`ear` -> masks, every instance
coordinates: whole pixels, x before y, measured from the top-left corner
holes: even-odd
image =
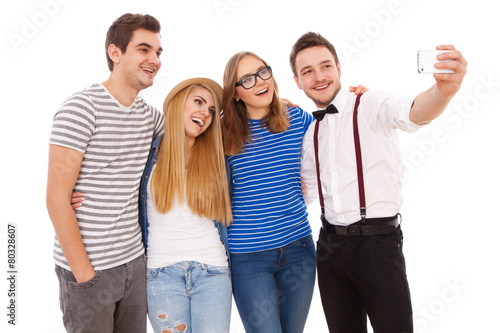
[[[339,77],[341,77],[341,67],[339,62],[338,61],[337,66]]]
[[[298,78],[294,75],[293,77],[295,82],[296,82],[297,85],[300,90],[303,90],[300,82],[299,78]]]
[[[122,51],[114,44],[110,44],[107,51],[110,58],[115,64],[119,64],[121,60]]]

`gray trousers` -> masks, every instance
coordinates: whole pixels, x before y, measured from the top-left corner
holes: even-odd
[[[56,265],[56,271],[60,284],[60,304],[63,315],[63,321],[67,331],[71,333],[92,333],[99,332],[105,333],[120,332],[147,333],[147,304],[145,272],[145,256],[143,255],[138,258],[117,267],[96,272],[95,278],[83,283],[77,283],[73,273]]]

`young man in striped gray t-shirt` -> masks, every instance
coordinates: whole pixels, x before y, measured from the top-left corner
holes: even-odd
[[[160,66],[161,43],[159,22],[149,15],[125,14],[116,20],[109,29],[106,40],[108,66],[111,72],[109,78],[101,84],[94,84],[70,97],[55,115],[50,139],[47,196],[47,208],[56,233],[54,255],[60,286],[61,307],[65,326],[69,332],[146,332],[146,313],[145,264],[144,251],[138,219],[138,188],[152,140],[162,133],[164,119],[162,113],[147,103],[138,95],[141,90],[151,86]],[[71,195],[73,190],[85,193],[85,204],[74,211],[71,206]]]

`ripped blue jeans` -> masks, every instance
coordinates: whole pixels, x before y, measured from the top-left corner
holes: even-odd
[[[232,287],[229,267],[213,266],[203,264],[191,261],[181,262],[167,267],[152,269],[147,269],[147,292],[148,314],[151,324],[155,332],[169,331],[173,333],[180,332],[186,333],[197,332],[229,332],[230,325],[232,298]]]

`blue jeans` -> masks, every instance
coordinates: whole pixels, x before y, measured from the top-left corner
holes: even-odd
[[[272,333],[282,333],[303,332],[312,298],[314,289],[316,269],[316,260],[314,243],[311,234],[287,245],[279,248],[251,253],[231,254],[231,269],[233,281],[233,288],[235,301],[244,326],[247,333],[261,332]]]
[[[189,333],[194,332],[229,332],[230,325],[232,294],[231,279],[229,267],[212,266],[190,261],[191,262],[182,262],[166,267],[154,269],[147,269],[147,293],[148,315],[153,328],[155,332],[161,332],[169,329],[172,333],[177,332]]]

